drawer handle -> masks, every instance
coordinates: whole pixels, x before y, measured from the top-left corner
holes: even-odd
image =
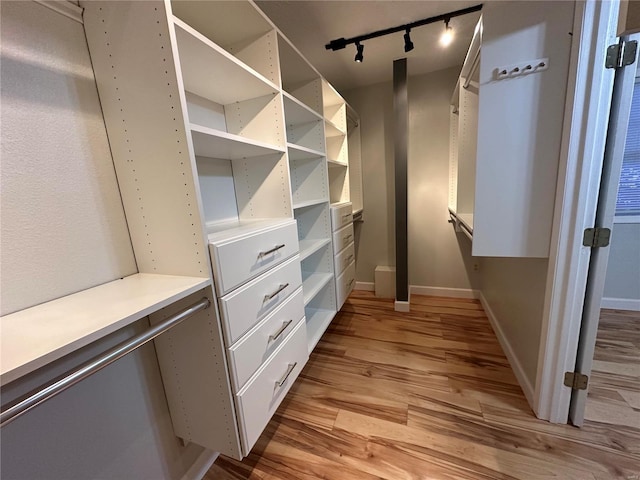
[[[347,287],[349,288],[351,287],[354,281],[354,279],[352,279],[348,282]]]
[[[348,256],[347,259],[347,263],[351,263],[350,262],[354,257],[354,255],[352,254]]]
[[[348,240],[354,236],[351,234],[350,234],[344,237],[345,242],[347,240]]]
[[[263,302],[270,300],[276,296],[281,292],[286,289],[289,285],[289,283],[285,283],[287,284],[281,284],[277,290],[271,294],[268,294],[264,296],[264,298]]]
[[[285,244],[280,244],[269,250],[261,252],[258,254],[258,258],[271,254],[285,247]]]
[[[283,324],[279,330],[273,334],[269,336],[269,340],[274,341],[283,333],[292,322],[293,321],[292,319],[285,322],[283,322]]]
[[[351,216],[351,213],[347,213],[349,214],[345,214],[341,217],[346,218],[347,218]]]
[[[297,365],[297,362],[288,365],[288,368],[284,376],[278,381],[276,381],[276,385],[278,388],[282,387],[290,375]]]

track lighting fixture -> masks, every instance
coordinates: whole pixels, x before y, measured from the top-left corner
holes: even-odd
[[[350,44],[356,44],[357,52],[354,60],[359,63],[363,61],[363,54],[364,46],[360,42],[375,38],[404,31],[404,51],[408,52],[414,49],[414,44],[411,39],[410,35],[411,29],[437,22],[444,21],[445,25],[445,29],[440,39],[441,45],[446,46],[450,44],[453,40],[454,33],[452,27],[448,24],[452,18],[480,11],[483,5],[479,4],[474,6],[432,17],[427,18],[410,23],[373,32],[349,38],[342,37],[331,41],[325,45],[325,49],[336,51],[344,48]]]
[[[359,40],[358,42],[354,43],[356,44],[357,52],[354,59],[356,63],[361,63],[363,60],[363,55],[364,45],[360,44]]]
[[[451,26],[449,24],[450,19],[448,18],[446,19],[445,20],[445,28],[442,34],[440,39],[440,43],[443,47],[447,47],[448,46],[452,43],[453,39],[453,30]]]
[[[404,50],[405,52],[409,52],[414,49],[414,45],[410,37],[410,30],[409,27],[404,35]]]

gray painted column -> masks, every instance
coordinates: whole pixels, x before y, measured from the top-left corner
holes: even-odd
[[[407,77],[407,58],[393,61],[394,116],[394,153],[395,175],[395,217],[396,239],[396,310],[399,310],[397,302],[407,302],[406,310],[408,310],[409,293],[408,288],[408,243],[407,220],[407,174],[408,152],[408,100]]]

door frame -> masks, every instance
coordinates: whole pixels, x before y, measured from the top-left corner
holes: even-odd
[[[547,280],[534,399],[534,411],[538,417],[556,423],[567,423],[572,390],[563,384],[565,372],[574,372],[591,252],[591,248],[582,246],[583,230],[595,226],[596,214],[614,80],[615,70],[604,67],[607,46],[617,42],[617,27],[620,4],[616,2],[587,1],[576,1],[572,45],[560,160]]]

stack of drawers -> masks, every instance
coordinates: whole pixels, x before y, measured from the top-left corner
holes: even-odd
[[[210,235],[209,240],[219,307],[224,331],[226,349],[244,453],[248,454],[308,359],[307,343],[297,229],[295,220],[282,220],[254,224]]]
[[[333,235],[334,263],[336,279],[336,290],[337,310],[341,308],[354,287],[355,281],[355,251],[352,206],[351,202],[338,203],[331,206],[331,218]]]

